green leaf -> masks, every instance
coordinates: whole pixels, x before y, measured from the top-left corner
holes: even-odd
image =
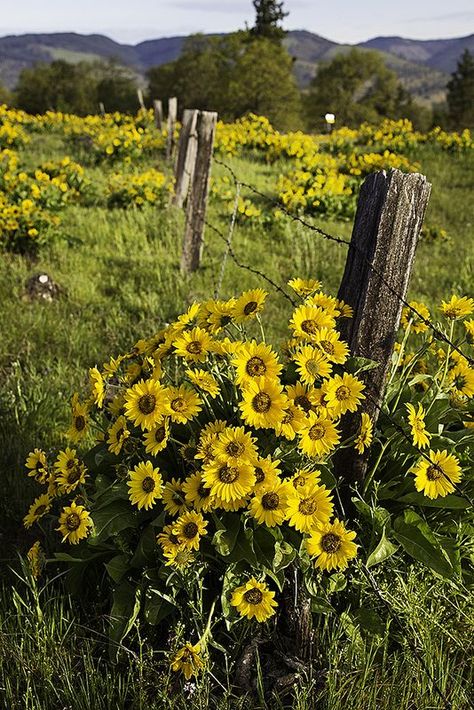
[[[417,525],[411,523],[407,523],[400,517],[395,520],[393,534],[395,538],[402,546],[407,553],[416,560],[424,564],[442,576],[449,579],[453,577],[453,568],[450,562],[446,558],[438,545],[437,547],[420,529]]]
[[[148,588],[145,593],[144,608],[144,617],[147,622],[152,625],[157,625],[176,608],[170,597],[165,598],[157,589],[152,588]]]
[[[366,564],[367,568],[377,565],[384,561],[390,557],[395,553],[398,548],[392,543],[388,540],[385,534],[385,529],[383,529],[381,538],[375,549],[371,553],[367,559]]]
[[[130,563],[128,555],[124,554],[119,554],[112,558],[105,566],[109,575],[114,582],[118,583],[130,568]]]
[[[295,549],[287,542],[277,540],[275,543],[273,563],[273,571],[276,572],[283,570],[290,565],[296,555]]]
[[[380,363],[374,361],[367,358],[359,357],[353,356],[355,357],[349,357],[346,361],[344,368],[348,373],[354,374],[374,369],[378,367]]]
[[[311,610],[313,613],[326,614],[330,614],[335,612],[334,607],[322,597],[311,597]]]
[[[219,524],[223,526],[216,530],[212,540],[212,543],[219,554],[226,556],[230,555],[234,548],[240,531],[240,516],[236,515],[227,515]]]
[[[132,567],[143,567],[154,562],[156,557],[157,551],[156,533],[153,527],[150,524],[143,532],[140,538],[138,545],[130,562]]]
[[[108,505],[103,507],[98,511],[93,511],[92,516],[94,524],[94,535],[88,538],[89,544],[96,544],[121,531],[127,528],[135,526],[136,520],[136,516],[128,501],[120,500],[115,500]]]
[[[120,584],[115,590],[113,594],[113,603],[110,617],[111,623],[109,634],[110,643],[109,650],[112,659],[117,660],[120,645],[133,626],[140,610],[140,593],[139,589],[135,589],[130,583],[125,581]]]
[[[257,567],[259,566],[259,562],[256,556],[253,545],[253,531],[249,529],[244,530],[240,529],[236,542],[232,551],[227,557],[228,561],[233,562],[238,562],[245,560],[253,566]]]
[[[420,492],[413,492],[399,498],[398,501],[402,503],[417,505],[424,507],[439,508],[456,510],[464,510],[470,507],[468,501],[458,496],[451,494],[441,498],[431,499]]]
[[[259,525],[255,530],[253,534],[253,547],[257,558],[260,564],[272,569],[274,560],[276,540],[270,529],[263,525]]]
[[[378,614],[374,610],[366,608],[359,608],[353,612],[352,616],[354,623],[358,625],[363,637],[384,637],[386,633],[387,629],[385,624]]]

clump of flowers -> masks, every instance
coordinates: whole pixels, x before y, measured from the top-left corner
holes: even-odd
[[[141,207],[147,204],[151,204],[160,206],[164,206],[169,196],[172,185],[166,178],[164,174],[154,169],[150,169],[142,173],[117,173],[111,176],[108,183],[108,203],[109,207],[120,207],[124,208],[135,207]]]

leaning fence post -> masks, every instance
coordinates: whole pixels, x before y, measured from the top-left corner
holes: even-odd
[[[198,110],[192,110],[186,109],[183,113],[182,123],[178,146],[178,153],[175,176],[175,192],[173,200],[173,204],[178,207],[182,207],[188,193],[190,182],[192,179],[197,150],[197,131],[196,131],[198,115]]]
[[[186,221],[181,266],[183,272],[195,271],[199,266],[202,249],[209,184],[212,156],[217,117],[217,113],[213,112],[200,111],[197,120],[197,151],[192,184],[189,192],[186,213]]]
[[[163,113],[162,100],[153,100],[153,105],[155,122],[155,126],[158,130],[162,130],[163,118]]]
[[[140,108],[141,109],[144,111],[146,110],[144,99],[143,92],[141,88],[138,88],[137,91],[137,97]]]
[[[354,309],[353,319],[344,319],[340,334],[348,342],[352,355],[371,359],[378,363],[377,367],[360,374],[366,386],[366,398],[361,409],[357,413],[345,415],[342,421],[342,439],[355,435],[360,425],[360,412],[365,411],[375,425],[383,398],[402,309],[401,297],[405,299],[419,235],[432,188],[425,176],[417,173],[405,174],[398,170],[370,174],[361,187],[348,257],[338,296]],[[335,472],[348,484],[364,481],[367,467],[367,456],[359,454],[351,446],[335,455]]]
[[[168,101],[167,136],[166,156],[167,160],[171,160],[174,152],[175,144],[174,138],[174,134],[177,118],[177,97],[171,97]]]

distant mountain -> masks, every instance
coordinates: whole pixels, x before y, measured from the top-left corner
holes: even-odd
[[[50,62],[60,58],[72,62],[102,60],[113,57],[143,76],[148,68],[172,61],[180,55],[186,37],[173,37],[154,39],[134,45],[121,44],[103,35],[83,35],[75,33],[56,33],[52,34],[27,34],[0,38],[0,82],[13,89],[22,69],[40,62]],[[413,40],[397,37],[377,37],[356,46],[362,49],[377,51],[381,53],[387,65],[396,72],[402,82],[413,95],[426,102],[434,102],[443,100],[449,75],[455,69],[457,61],[465,47],[474,53],[474,34],[463,38],[431,40]],[[289,53],[295,58],[294,69],[299,85],[304,88],[315,74],[319,62],[332,59],[336,54],[349,51],[353,46],[340,44],[304,30],[289,31],[284,41]]]

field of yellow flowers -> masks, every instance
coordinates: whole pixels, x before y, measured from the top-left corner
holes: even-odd
[[[469,707],[473,624],[474,303],[472,287],[472,207],[467,201],[474,162],[471,134],[416,133],[407,120],[322,135],[278,134],[264,117],[250,116],[229,125],[218,124],[203,265],[197,273],[184,279],[179,270],[184,214],[170,206],[174,171],[165,158],[166,131],[156,131],[151,113],[80,117],[51,113],[35,117],[0,107],[1,385],[0,473],[4,494],[0,529],[5,569],[0,605],[0,696],[9,708],[113,708],[245,707],[343,708]],[[411,310],[404,310],[384,404],[377,423],[364,413],[364,375],[375,363],[352,356],[337,330],[341,320],[353,317],[351,307],[336,297],[346,253],[338,245],[319,241],[295,216],[339,236],[349,236],[361,180],[372,171],[391,168],[423,171],[433,183],[433,197],[420,245],[410,295]],[[362,486],[349,489],[334,462],[344,448],[368,457],[368,473]],[[225,241],[235,217],[232,255],[270,278],[271,282],[225,258]],[[52,293],[30,288],[44,277],[58,286]],[[357,417],[357,433],[344,439],[346,416]],[[436,340],[430,322],[448,339]],[[234,175],[244,184],[237,193]]]

